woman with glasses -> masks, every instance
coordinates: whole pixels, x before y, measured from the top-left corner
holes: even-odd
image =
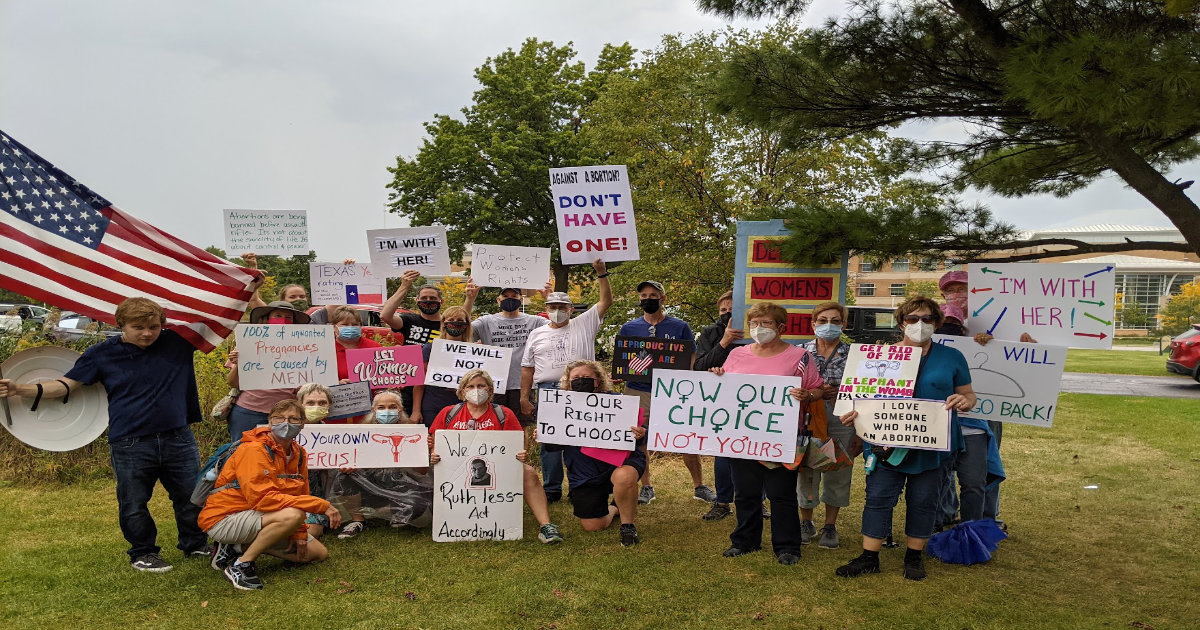
[[[413,411],[411,418],[413,423],[424,423],[427,427],[431,425],[438,414],[444,408],[458,403],[459,399],[455,388],[432,385],[418,385],[413,387]],[[440,338],[449,341],[470,342],[472,334],[471,318],[468,310],[462,306],[455,306],[446,309],[442,316],[442,333]],[[430,359],[433,343],[423,344],[422,351],[424,363],[428,365]]]
[[[726,557],[738,557],[761,549],[764,514],[762,500],[764,490],[771,507],[772,547],[779,563],[785,565],[795,565],[801,557],[801,534],[797,495],[797,472],[774,462],[763,462],[747,459],[730,459],[735,495],[734,501],[737,525],[730,537],[731,546],[722,553]],[[747,311],[749,334],[754,343],[737,347],[730,353],[723,366],[711,368],[711,372],[719,376],[728,373],[801,377],[802,388],[792,388],[791,395],[803,404],[824,397],[823,382],[816,362],[806,350],[786,343],[781,339],[786,327],[788,315],[784,308],[772,303],[757,303]]]
[[[963,449],[963,438],[958,413],[972,409],[976,401],[966,360],[958,349],[931,342],[933,331],[942,324],[943,316],[939,304],[918,294],[896,308],[895,315],[903,337],[899,345],[921,348],[921,359],[913,397],[917,399],[944,400],[951,413],[951,452],[911,449],[895,449],[872,446],[867,461],[866,495],[862,521],[863,553],[836,570],[837,576],[848,577],[880,572],[879,550],[892,529],[892,514],[901,492],[905,490],[906,510],[905,529],[907,544],[903,573],[905,579],[922,580],[926,575],[922,552],[933,531],[940,484],[940,470],[944,462]],[[851,427],[859,413],[852,411],[840,417],[843,424]],[[981,491],[977,500],[982,501]]]

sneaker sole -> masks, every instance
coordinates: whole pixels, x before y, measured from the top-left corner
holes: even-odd
[[[847,578],[853,578],[869,574],[879,574],[880,572],[879,566],[874,568],[861,571],[852,574],[848,574],[844,575],[835,571],[835,574],[840,577]]]
[[[707,503],[712,504],[715,500],[715,498],[711,500],[707,499],[706,498],[693,495],[693,499]]]
[[[173,568],[173,566],[169,566],[156,568],[146,567],[146,568],[134,566],[131,565],[134,569],[140,572],[153,573],[165,573],[171,571]]]
[[[840,548],[840,544],[836,545],[830,545],[822,543],[818,543],[818,547],[824,549],[835,550]]]
[[[244,586],[240,584],[227,572],[223,571],[223,573],[227,579],[235,588],[235,589],[247,591],[260,590],[264,587],[262,585],[256,586]]]
[[[561,543],[563,539],[561,538],[550,538],[544,537],[539,533],[538,538],[541,543],[551,545]]]
[[[726,518],[731,515],[728,513],[715,517],[709,517],[706,515],[702,515],[701,519],[707,522],[715,522]]]

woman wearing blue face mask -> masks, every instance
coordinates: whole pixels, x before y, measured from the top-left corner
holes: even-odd
[[[346,354],[346,349],[372,348],[381,347],[379,343],[367,338],[362,337],[361,319],[357,311],[352,306],[339,306],[333,312],[331,322],[335,329],[335,347],[339,381],[344,384],[350,382]]]
[[[428,527],[432,520],[433,481],[428,468],[390,468],[368,469],[343,468],[333,474],[328,486],[328,499],[342,514],[345,525],[338,534],[339,539],[355,538],[366,529],[366,518],[384,519],[392,527],[410,526],[416,528]],[[372,411],[358,424],[410,424],[411,420],[403,413],[400,394],[393,389],[377,392],[373,400]]]
[[[814,307],[812,322],[816,338],[801,345],[814,356],[824,382],[823,391],[827,417],[830,421],[827,427],[829,436],[849,454],[861,449],[861,442],[856,438],[854,429],[837,422],[833,411],[839,384],[845,368],[850,345],[842,340],[842,332],[847,316],[846,307],[836,302],[825,302]],[[853,475],[853,465],[836,471],[822,472],[805,467],[799,469],[797,487],[801,519],[801,544],[810,544],[816,533],[813,517],[815,508],[820,502],[825,504],[824,524],[818,542],[819,548],[836,549],[841,545],[835,523],[840,509],[849,505],[851,480]]]

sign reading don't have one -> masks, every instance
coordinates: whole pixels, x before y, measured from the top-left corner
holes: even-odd
[[[561,260],[565,264],[585,264],[600,258],[608,262],[637,260],[640,256],[630,185],[625,164],[581,167],[554,168],[549,170],[551,194],[555,207],[559,235]]]

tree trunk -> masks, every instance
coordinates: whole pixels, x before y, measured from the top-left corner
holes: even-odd
[[[569,267],[560,263],[553,265],[554,285],[554,291],[567,292],[569,288]]]

